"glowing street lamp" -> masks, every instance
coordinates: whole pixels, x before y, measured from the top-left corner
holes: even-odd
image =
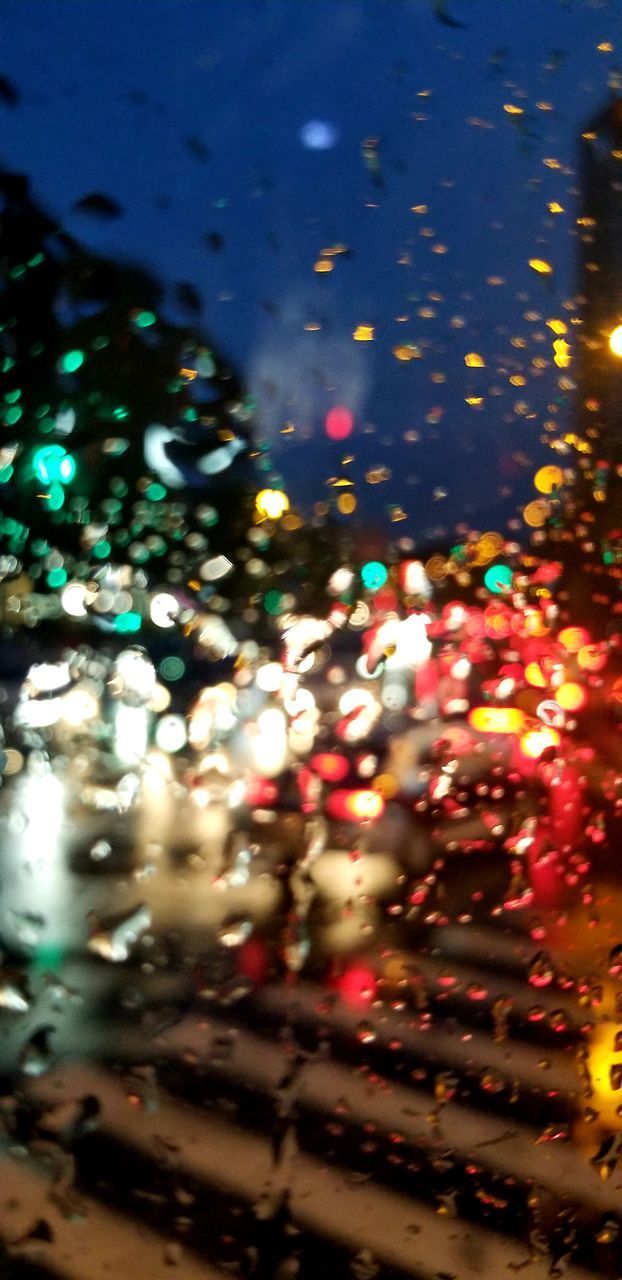
[[[609,346],[612,353],[617,357],[622,358],[622,324],[618,324],[613,330],[609,336]]]

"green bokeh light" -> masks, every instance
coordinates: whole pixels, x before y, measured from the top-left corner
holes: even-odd
[[[385,565],[378,561],[370,561],[363,566],[361,572],[361,579],[364,587],[368,590],[373,591],[377,591],[387,582],[388,576],[388,571]]]
[[[92,553],[95,558],[102,560],[106,559],[111,554],[111,545],[107,540],[103,539],[93,546]]]
[[[132,317],[133,322],[139,329],[147,328],[155,324],[157,318],[155,314],[148,310],[142,310],[133,314]]]
[[[503,564],[490,565],[484,576],[484,584],[487,589],[495,594],[502,594],[511,587],[513,575],[511,568],[507,565]]]
[[[35,477],[43,484],[52,484],[56,483],[67,484],[74,478],[76,471],[76,464],[72,456],[67,453],[64,447],[58,444],[43,445],[33,454],[32,464]]]
[[[161,483],[153,482],[148,487],[146,491],[146,496],[149,500],[154,502],[163,500],[166,496],[166,489]]]
[[[277,616],[282,612],[283,604],[283,594],[276,590],[271,590],[266,593],[264,597],[264,607],[267,613],[273,616]]]
[[[185,665],[182,659],[172,654],[161,661],[159,668],[160,674],[164,680],[171,681],[175,681],[181,679],[185,673]]]
[[[58,366],[59,372],[71,374],[77,371],[83,365],[85,358],[85,353],[78,349],[74,349],[63,354],[58,361]]]
[[[128,611],[117,616],[114,623],[114,628],[118,633],[125,634],[139,631],[142,624],[142,620],[140,615],[133,611]]]
[[[65,495],[63,487],[61,483],[54,481],[49,487],[45,499],[48,510],[53,511],[58,511],[63,507],[65,499]]]

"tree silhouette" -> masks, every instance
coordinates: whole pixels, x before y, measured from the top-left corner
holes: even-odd
[[[152,590],[173,591],[183,604],[232,612],[250,624],[261,617],[270,590],[268,615],[278,615],[281,598],[286,608],[317,608],[339,551],[333,532],[303,524],[292,512],[286,521],[253,522],[256,491],[269,482],[250,434],[252,404],[235,372],[196,330],[176,324],[166,315],[167,295],[156,279],[140,266],[113,261],[86,250],[34,201],[26,177],[0,172],[2,288],[0,299],[0,359],[2,366],[2,433],[0,437],[0,575],[6,583],[20,576],[38,593],[61,593],[70,582],[89,584],[88,600],[101,620],[110,603],[116,630],[138,629]],[[175,293],[177,304],[196,314],[189,287]]]
[[[246,521],[250,502],[249,436],[245,425],[251,415],[238,378],[198,335],[163,318],[164,291],[150,273],[133,265],[120,264],[87,252],[34,203],[25,177],[2,173],[0,348],[3,379],[3,426],[0,450],[3,574],[24,571],[39,589],[54,589],[69,579],[89,579],[109,565],[126,567],[126,584],[138,570],[144,583],[160,582],[185,587],[199,575],[201,564],[231,542]]]

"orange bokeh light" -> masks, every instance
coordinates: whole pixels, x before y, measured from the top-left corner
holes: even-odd
[[[312,768],[325,782],[335,782],[342,781],[347,775],[350,767],[347,759],[343,756],[336,753],[325,752],[314,755],[310,762]]]
[[[534,637],[540,637],[548,635],[549,629],[543,616],[539,609],[525,609],[523,616],[524,620],[524,628],[526,635]]]

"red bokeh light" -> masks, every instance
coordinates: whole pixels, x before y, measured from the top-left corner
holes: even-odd
[[[369,1006],[375,998],[376,990],[376,976],[372,969],[367,967],[363,964],[356,964],[346,970],[336,983],[340,996],[345,1003],[353,1007]]]
[[[238,966],[239,972],[256,984],[260,984],[264,982],[267,976],[269,967],[269,956],[266,944],[262,938],[251,938],[244,943],[238,952]]]
[[[333,792],[327,801],[326,807],[328,814],[338,820],[353,821],[369,821],[379,818],[384,811],[385,801],[379,792],[369,789],[361,790],[340,790]]]
[[[326,782],[340,782],[347,776],[350,767],[347,759],[343,756],[336,753],[325,752],[312,756],[311,765],[315,772]]]
[[[329,410],[326,416],[325,425],[326,435],[332,440],[338,441],[346,439],[352,432],[354,423],[353,416],[350,410],[344,406],[336,406]]]
[[[274,782],[260,776],[247,778],[246,786],[245,799],[247,804],[252,807],[272,806],[278,798],[279,793],[278,788]]]

